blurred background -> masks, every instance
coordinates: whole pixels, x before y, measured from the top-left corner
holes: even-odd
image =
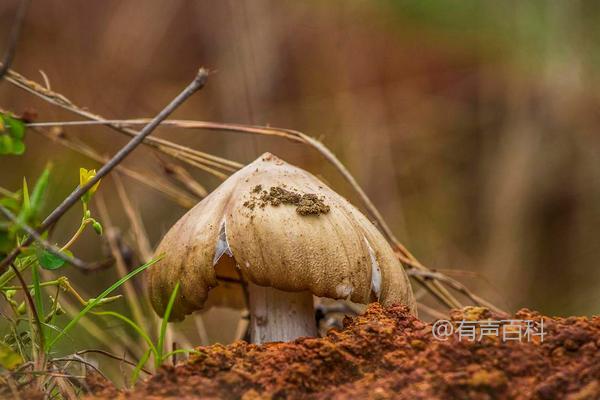
[[[42,84],[46,75],[51,88],[91,111],[111,119],[152,117],[190,81],[200,65],[212,70],[208,85],[176,111],[174,118],[277,126],[298,130],[322,140],[351,171],[397,235],[422,263],[456,278],[483,297],[508,310],[527,307],[552,315],[589,315],[600,311],[600,137],[599,88],[600,68],[600,3],[592,1],[329,1],[121,1],[87,2],[68,0],[57,2],[31,2],[12,69]],[[350,187],[322,157],[309,147],[281,139],[230,133],[160,127],[154,135],[245,164],[267,150],[314,173],[360,208],[361,204]],[[24,156],[0,156],[0,186],[16,191],[25,177],[33,182],[49,161],[53,163],[51,190],[45,206],[48,212],[79,183],[78,167],[96,168],[101,164],[30,131]],[[140,215],[152,247],[186,209],[147,185],[123,176],[125,191]],[[67,121],[81,119],[4,82],[0,82],[0,107],[17,112],[36,111],[38,121]],[[93,204],[92,213],[133,248],[131,226],[112,178],[106,178],[98,190],[111,218],[108,223]],[[109,156],[129,139],[107,127],[65,127],[64,133]],[[165,173],[154,151],[141,147],[124,163],[129,169],[165,177]],[[115,280],[111,268],[90,275],[64,270],[91,297]],[[72,250],[80,257],[89,261],[101,259],[107,251],[104,242],[89,229]],[[74,208],[53,230],[51,240],[63,244],[78,226],[82,211]],[[0,3],[0,43],[4,46],[19,2],[6,0]],[[232,318],[228,325],[206,323],[208,340],[230,340],[237,322]],[[179,164],[210,191],[221,181],[200,170]]]

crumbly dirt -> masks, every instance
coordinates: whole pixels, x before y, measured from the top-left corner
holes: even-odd
[[[239,341],[227,346],[217,345],[199,348],[202,354],[174,367],[166,367],[131,391],[107,396],[105,388],[103,396],[127,399],[304,399],[548,399],[593,400],[600,399],[600,318],[544,318],[546,335],[543,341],[502,341],[498,336],[485,336],[481,342],[471,342],[454,336],[443,342],[432,336],[432,326],[411,316],[405,307],[397,306],[385,309],[378,304],[372,304],[364,315],[345,320],[343,331],[331,330],[326,337],[300,339],[294,342],[254,345]],[[485,309],[472,308],[452,313],[452,320],[506,319]],[[514,319],[539,321],[542,315],[528,310],[522,310],[515,314]]]
[[[325,214],[330,211],[330,207],[324,203],[323,199],[312,193],[301,193],[278,186],[271,187],[269,191],[263,190],[261,185],[256,185],[251,192],[252,198],[245,202],[244,206],[248,208],[253,209],[257,206],[264,208],[267,204],[276,207],[283,204],[296,206],[296,212],[300,215],[304,216]]]

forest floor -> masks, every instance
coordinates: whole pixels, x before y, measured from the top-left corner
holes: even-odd
[[[481,335],[482,324],[477,330],[478,338],[472,341],[456,333],[442,341],[432,334],[432,325],[423,322],[409,314],[406,308],[399,306],[386,309],[377,304],[371,304],[364,315],[346,319],[342,330],[331,330],[326,337],[300,339],[294,342],[254,345],[239,341],[227,346],[218,344],[198,349],[203,353],[173,367],[165,367],[131,391],[120,391],[103,381],[89,380],[95,398],[150,399],[269,399],[288,398],[321,399],[545,399],[600,400],[600,317],[586,318],[581,317],[549,318],[528,310],[521,310],[511,318],[521,321],[543,321],[545,335],[507,341],[500,335]],[[486,309],[473,307],[452,311],[451,318],[457,325],[462,321],[505,320],[507,316],[497,315]]]

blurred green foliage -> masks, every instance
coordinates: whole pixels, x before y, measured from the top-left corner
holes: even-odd
[[[0,113],[0,155],[22,155],[25,151],[25,146],[24,141],[26,128],[24,122],[14,117],[7,114]]]
[[[24,178],[21,190],[14,192],[4,189],[0,198],[0,204],[16,215],[17,223],[13,223],[7,220],[0,220],[0,258],[4,258],[11,250],[17,246],[19,238],[24,234],[20,224],[26,224],[30,226],[35,226],[39,222],[51,173],[51,165],[48,165],[37,180],[30,195],[27,182]]]
[[[596,1],[551,2],[542,0],[508,1],[451,0],[384,0],[384,4],[392,10],[403,20],[419,25],[420,29],[441,32],[449,35],[447,42],[453,45],[460,45],[491,56],[496,55],[499,48],[505,53],[512,53],[519,56],[513,61],[542,64],[546,57],[567,58],[569,54],[561,43],[574,35],[578,36],[581,53],[597,69],[600,65],[600,25],[597,20],[600,13],[600,3]],[[461,38],[468,40],[461,43]],[[473,48],[475,42],[478,46]],[[399,26],[403,23],[398,21]]]

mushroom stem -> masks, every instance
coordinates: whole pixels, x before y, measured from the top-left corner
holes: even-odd
[[[288,292],[268,287],[259,286],[249,282],[248,287],[251,319],[250,324],[251,341],[256,344],[278,341],[287,342],[303,336],[316,336],[317,332],[312,295],[309,291],[297,292]]]

